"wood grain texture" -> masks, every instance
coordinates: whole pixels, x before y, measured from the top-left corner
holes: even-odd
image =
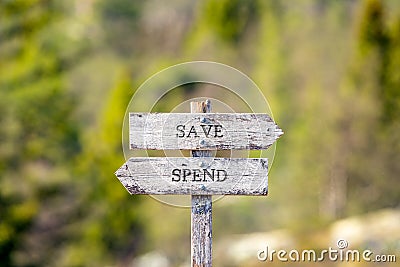
[[[117,170],[115,174],[123,185],[131,194],[174,195],[267,195],[268,187],[268,166],[267,159],[237,158],[211,158],[157,157],[132,157]],[[172,175],[174,170],[181,170],[176,172],[176,175]],[[211,180],[212,173],[214,173],[214,181]],[[177,182],[178,177],[177,173],[181,174]],[[185,181],[182,177],[186,174]]]
[[[201,150],[213,150],[217,149],[222,150],[239,149],[243,150],[248,149],[255,150],[266,149],[274,143],[283,133],[283,132],[267,114],[237,113],[209,113],[205,114],[197,113],[130,113],[130,149],[137,149],[161,150],[174,149]]]
[[[192,195],[191,200],[191,251],[192,267],[212,267],[212,196],[208,195]],[[211,103],[209,99],[205,101],[197,102],[190,102],[191,113],[211,113]],[[192,158],[202,158],[200,162],[201,167],[208,167],[206,165],[211,162],[205,162],[206,158],[212,157],[212,152],[205,150],[192,150]],[[199,120],[203,120],[205,122],[204,117]],[[223,180],[226,181],[227,177]]]

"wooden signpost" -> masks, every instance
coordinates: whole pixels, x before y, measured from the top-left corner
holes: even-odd
[[[148,158],[136,157],[128,160],[116,173],[121,182],[131,194],[172,195],[267,195],[267,159],[242,159],[210,158],[209,160],[198,158],[173,158],[175,157],[163,158],[152,157]]]
[[[261,149],[266,149],[273,144],[282,133],[282,131],[267,114],[229,113],[210,113],[206,115],[186,113],[130,113],[130,149],[173,149],[200,150]]]
[[[116,175],[130,194],[173,195],[192,195],[191,225],[191,250],[192,266],[212,266],[212,195],[268,195],[268,159],[236,158],[212,158],[212,150],[233,149],[267,149],[284,133],[267,114],[229,113],[211,113],[211,104],[209,100],[202,102],[191,102],[191,113],[129,113],[130,149],[182,149],[191,150],[192,158],[182,158],[135,157],[131,158],[116,171]]]

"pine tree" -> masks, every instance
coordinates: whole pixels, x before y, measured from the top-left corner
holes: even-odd
[[[393,70],[397,64],[396,57],[396,38],[390,34],[388,27],[388,18],[383,2],[378,0],[370,0],[365,2],[358,30],[355,53],[346,84],[343,88],[342,94],[345,112],[337,124],[343,129],[342,141],[346,144],[343,156],[346,160],[346,175],[348,179],[349,212],[361,212],[391,206],[398,201],[399,190],[393,185],[398,174],[394,165],[389,162],[398,159],[398,147],[392,143],[394,132],[388,131],[396,117],[393,112],[396,108],[398,86],[396,78],[398,70]]]
[[[58,262],[58,266],[101,266],[107,264],[118,264],[127,265],[138,251],[137,247],[142,238],[141,232],[143,227],[138,214],[140,207],[139,199],[130,195],[113,174],[125,161],[123,154],[121,143],[122,124],[126,108],[134,92],[129,71],[122,71],[116,82],[115,87],[111,88],[104,109],[99,111],[99,121],[95,129],[89,131],[84,139],[83,152],[78,161],[76,175],[81,178],[79,195],[85,196],[81,201],[79,223],[71,228],[72,237],[65,248],[63,256]]]
[[[56,1],[0,1],[0,110],[1,114],[0,143],[0,261],[2,266],[36,266],[48,261],[48,249],[58,245],[57,242],[63,234],[58,228],[64,224],[62,216],[47,216],[58,214],[65,206],[57,206],[58,200],[67,197],[69,191],[67,170],[72,159],[79,152],[78,131],[72,120],[74,101],[65,89],[63,80],[64,62],[61,56],[59,35],[52,31],[52,25],[62,16],[63,8]]]

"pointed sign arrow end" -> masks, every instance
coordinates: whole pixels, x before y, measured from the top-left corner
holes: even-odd
[[[126,161],[115,173],[115,174],[118,179],[123,185],[128,192],[132,195],[143,194],[147,194],[136,182],[134,179],[129,179],[132,178],[132,175],[129,169],[127,162]],[[129,180],[129,184],[127,182],[127,177]]]

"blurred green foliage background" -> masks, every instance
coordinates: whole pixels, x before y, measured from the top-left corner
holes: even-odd
[[[89,0],[0,0],[0,266],[141,266],[136,256],[153,251],[161,252],[168,261],[156,266],[179,266],[188,262],[190,254],[190,210],[166,206],[146,196],[130,197],[113,173],[124,161],[121,145],[121,129],[126,106],[138,86],[154,73],[174,64],[195,60],[210,60],[230,65],[249,75],[259,86],[269,101],[277,123],[286,133],[278,142],[276,155],[269,181],[270,195],[266,198],[240,197],[225,198],[214,205],[214,244],[233,235],[286,229],[296,236],[298,246],[315,247],[331,224],[346,217],[367,214],[383,209],[398,210],[400,197],[400,19],[400,2],[395,0],[307,0],[291,1],[235,0],[173,1]],[[169,112],[197,88],[190,88],[166,97],[158,107],[159,111]],[[249,262],[233,264],[216,252],[216,266],[250,266]],[[400,243],[398,236],[393,251],[399,253]]]

